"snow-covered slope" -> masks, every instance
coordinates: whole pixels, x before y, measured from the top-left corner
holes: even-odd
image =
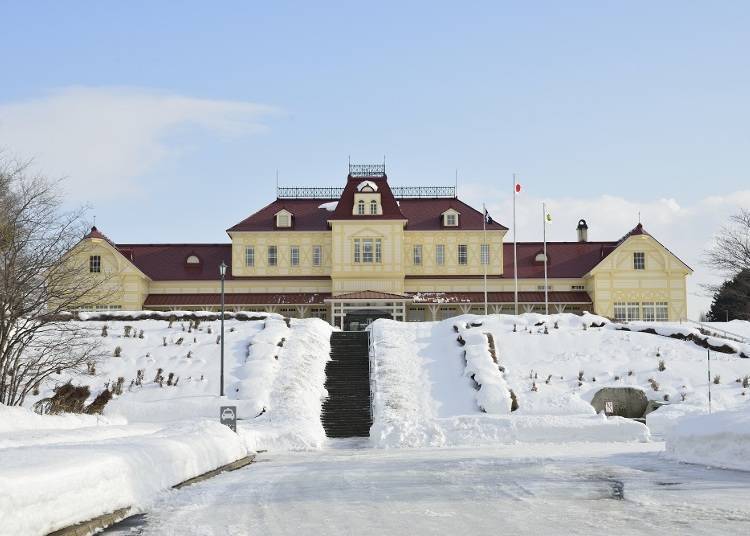
[[[371,328],[376,345],[372,361],[374,385],[374,424],[370,435],[374,444],[381,446],[443,445],[531,439],[557,441],[574,438],[611,440],[639,438],[637,430],[627,428],[637,423],[626,422],[616,432],[613,419],[602,421],[589,403],[599,388],[610,386],[640,387],[650,399],[673,404],[669,409],[658,410],[673,415],[706,411],[708,398],[707,350],[691,341],[678,340],[667,335],[694,329],[653,323],[646,326],[665,335],[626,331],[597,315],[549,315],[526,314],[521,316],[493,315],[485,316],[466,315],[439,322],[399,323],[380,319]],[[738,353],[711,352],[713,408],[718,409],[738,407],[750,400],[750,390],[743,386],[744,378],[750,375],[750,360],[740,358]],[[511,392],[518,407],[508,416]],[[713,338],[711,343],[720,346],[726,341]],[[599,429],[608,422],[609,432]],[[494,358],[489,344],[494,344]]]
[[[225,321],[225,398],[219,398],[220,353],[218,320],[203,320],[196,324],[188,320],[92,320],[80,321],[101,344],[104,356],[92,374],[64,375],[54,376],[27,404],[53,395],[53,388],[70,380],[77,385],[88,385],[91,391],[89,403],[105,388],[110,388],[122,378],[124,391],[108,403],[103,414],[111,418],[125,418],[130,422],[172,422],[176,420],[201,418],[218,419],[220,405],[237,405],[240,422],[239,428],[252,448],[267,448],[263,437],[277,448],[285,447],[276,436],[284,435],[294,447],[320,445],[325,439],[319,419],[325,379],[325,364],[329,359],[331,326],[320,319],[285,319],[278,315],[248,313],[248,316],[262,319],[249,321],[232,319]],[[139,370],[144,381],[138,382]]]

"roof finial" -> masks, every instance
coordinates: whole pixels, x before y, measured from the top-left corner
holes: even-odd
[[[93,227],[96,227],[96,215],[94,215],[93,218]]]
[[[641,221],[641,212],[639,209],[638,214],[638,222],[639,224],[643,223]]]

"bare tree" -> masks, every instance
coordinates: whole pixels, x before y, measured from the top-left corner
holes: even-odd
[[[750,210],[742,209],[739,213],[730,217],[729,224],[722,227],[715,239],[713,246],[704,255],[706,264],[729,280],[745,270],[750,270]]]
[[[86,246],[82,239],[84,209],[63,212],[58,183],[52,183],[41,177],[28,175],[28,165],[0,159],[0,404],[21,405],[26,396],[53,375],[84,370],[86,364],[99,359],[98,344],[88,329],[78,323],[65,320],[64,313],[77,307],[90,308],[104,302],[111,292],[106,274],[88,274],[87,256],[70,254],[74,250],[81,252]]]

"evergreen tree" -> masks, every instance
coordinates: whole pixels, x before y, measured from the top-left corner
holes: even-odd
[[[717,290],[714,295],[712,304],[708,314],[709,321],[723,321],[737,319],[746,320],[750,320],[750,270],[743,270],[732,279],[724,282]]]

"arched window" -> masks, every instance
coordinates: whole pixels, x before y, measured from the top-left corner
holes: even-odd
[[[377,201],[375,200],[371,200],[370,205],[370,214],[373,215],[377,215],[378,212],[377,207]]]
[[[361,199],[358,203],[358,215],[364,215],[365,213],[365,202],[362,200]]]
[[[187,264],[194,265],[200,264],[200,259],[195,255],[191,255],[187,257],[186,262]]]

